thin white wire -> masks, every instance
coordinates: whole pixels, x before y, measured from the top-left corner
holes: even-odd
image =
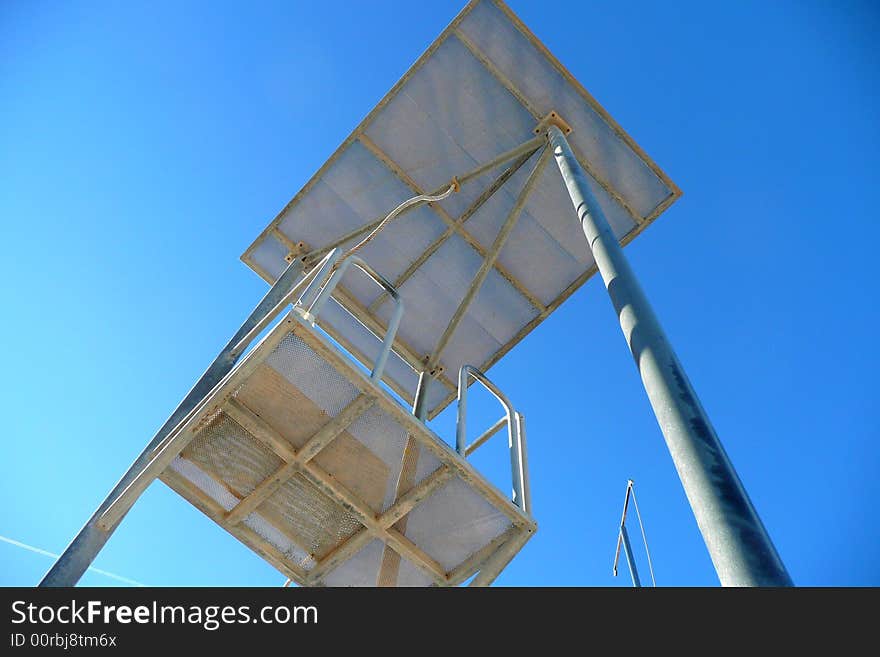
[[[60,555],[21,542],[2,535],[0,535],[0,541],[21,548],[30,552],[57,559]],[[139,587],[145,587],[146,585],[137,581],[91,566],[90,565],[87,569],[97,574],[105,576],[120,582]]]
[[[645,547],[648,564],[653,586],[656,587],[656,582],[653,569],[652,562],[648,546],[646,535],[638,505],[634,489],[634,486],[631,486],[632,497],[638,520],[640,527],[640,529]]]
[[[455,192],[458,186],[457,181],[453,181],[445,192],[437,195],[430,195],[426,194],[418,195],[405,201],[395,208],[360,242],[347,251],[344,255],[340,257],[339,262],[343,261],[365,246],[369,242],[391,221],[404,210],[417,203],[424,202],[434,202],[443,200]]]

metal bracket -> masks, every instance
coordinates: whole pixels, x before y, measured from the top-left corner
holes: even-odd
[[[295,248],[290,251],[285,257],[285,261],[289,263],[301,255],[307,254],[310,250],[306,242],[300,241],[295,244]]]
[[[566,135],[571,134],[573,130],[569,124],[555,111],[551,111],[541,119],[532,132],[536,134],[541,134],[545,132],[549,126],[553,125],[557,127]]]
[[[436,378],[441,375],[445,372],[445,366],[439,363],[428,369],[424,370],[433,378]],[[430,360],[430,355],[425,355],[421,362],[426,366],[427,366]]]

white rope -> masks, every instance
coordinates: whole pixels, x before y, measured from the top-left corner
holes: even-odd
[[[426,194],[418,195],[403,202],[393,210],[360,242],[347,251],[337,262],[341,262],[348,258],[368,244],[384,227],[403,211],[415,204],[423,202],[434,202],[444,200],[453,193],[459,191],[460,185],[457,179],[453,178],[452,182],[447,190],[437,195],[430,195]]]
[[[631,491],[632,497],[638,520],[646,552],[648,564],[653,586],[656,587],[656,583],[652,563],[645,531],[636,498],[634,489],[634,485],[631,485]]]

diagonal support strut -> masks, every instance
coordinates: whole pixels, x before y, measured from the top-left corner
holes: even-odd
[[[430,370],[439,360],[442,353],[480,289],[490,271],[494,267],[502,249],[521,214],[531,192],[541,177],[550,157],[550,150],[545,147],[539,159],[525,183],[514,205],[499,232],[491,248],[486,252],[483,263],[477,272],[462,300],[439,340],[428,361],[426,369]]]

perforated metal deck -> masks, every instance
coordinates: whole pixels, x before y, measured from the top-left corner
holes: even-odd
[[[476,582],[492,580],[537,529],[533,521],[482,476],[295,313],[291,312],[253,349],[175,432],[188,444],[159,478],[294,581],[303,585],[359,586],[457,585],[479,571]]]

